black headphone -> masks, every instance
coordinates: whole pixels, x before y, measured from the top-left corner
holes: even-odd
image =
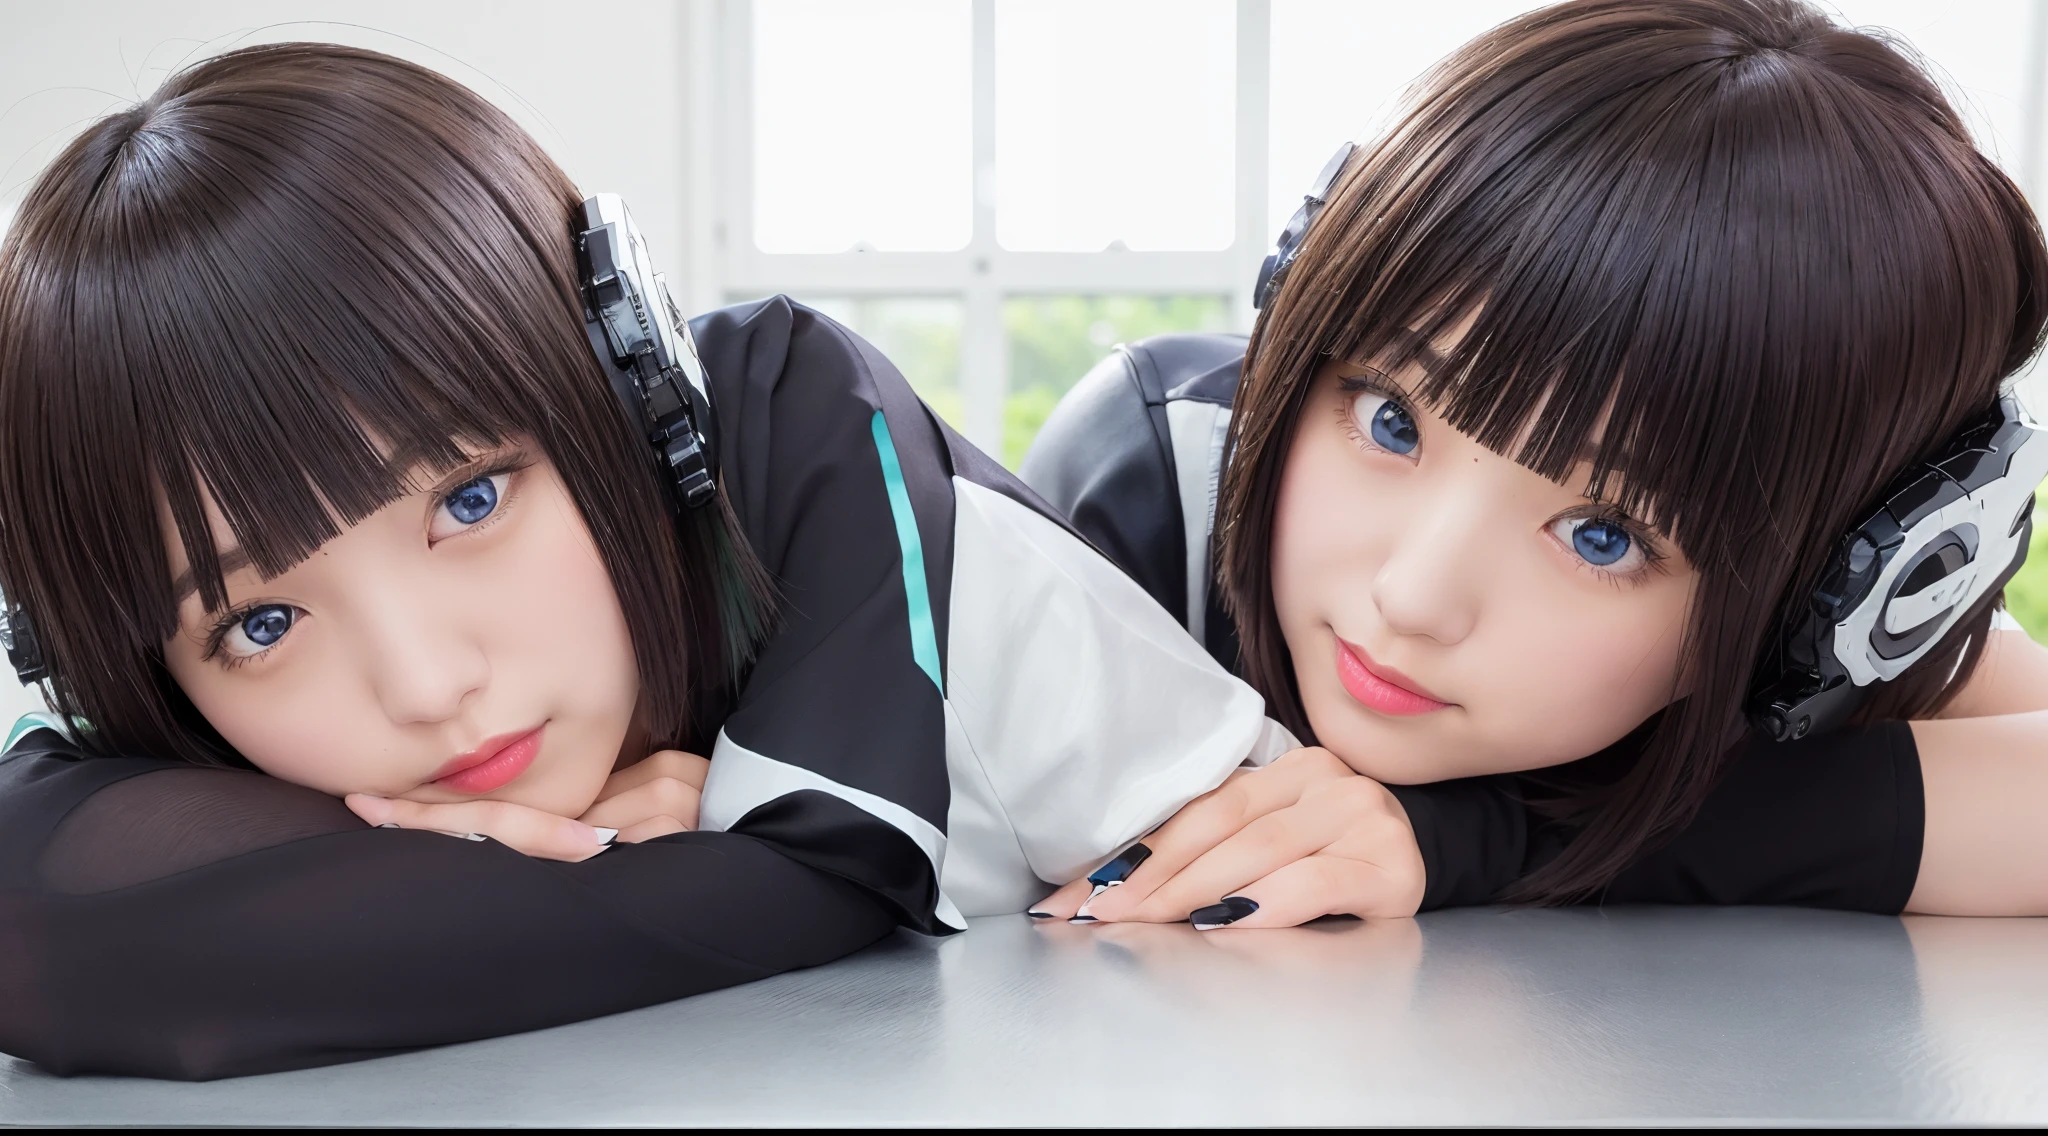
[[[598,194],[583,202],[576,248],[587,335],[625,414],[657,451],[672,509],[679,513],[705,505],[716,497],[717,466],[716,433],[709,385],[687,325],[669,297],[664,276],[652,270],[645,243],[618,194]],[[0,643],[21,684],[40,682],[50,674],[26,609],[0,596]]]
[[[584,200],[577,249],[586,331],[623,411],[656,450],[676,512],[702,507],[715,499],[717,475],[716,431],[710,388],[689,329],[670,299],[664,275],[653,271],[643,238],[618,194],[599,194]]]
[[[1796,739],[1840,725],[1882,682],[1891,681],[1933,651],[1944,635],[1984,597],[2003,587],[2025,561],[2031,536],[2035,488],[2048,476],[2048,440],[2014,396],[2006,393],[1989,415],[1960,434],[1941,456],[1905,470],[1885,491],[1880,505],[1838,545],[1806,607],[1760,675],[1748,708],[1755,726],[1777,741]]]
[[[1958,620],[2017,573],[2029,550],[2035,489],[2048,475],[2048,439],[2012,394],[2006,394],[1986,418],[1962,432],[1940,456],[1901,473],[1882,496],[1882,503],[1839,544],[1802,614],[1761,669],[1746,708],[1754,726],[1776,741],[1797,739],[1841,725],[1884,682],[1891,681],[1932,652]],[[1254,306],[1262,308],[1276,294],[1310,227],[1358,148],[1348,142],[1328,161],[1263,263],[1256,286]]]
[[[1292,264],[1311,225],[1325,204],[1331,190],[1348,165],[1357,148],[1355,143],[1345,142],[1326,163],[1300,205],[1290,218],[1277,240],[1275,251],[1262,262],[1254,292],[1253,307],[1261,310],[1277,293],[1287,270]]]

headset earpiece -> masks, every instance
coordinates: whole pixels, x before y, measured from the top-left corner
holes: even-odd
[[[2034,490],[2048,474],[2048,439],[2010,393],[1985,420],[1963,432],[1940,457],[1907,470],[1890,485],[1879,506],[1839,544],[1799,620],[1778,647],[1775,663],[1762,675],[1750,702],[1750,716],[1760,730],[1777,740],[1795,739],[1836,727],[1866,701],[1880,683],[1891,681],[1931,653],[1960,619],[1988,595],[2003,587],[2025,561],[2031,536]]]
[[[716,496],[717,460],[715,419],[709,386],[688,327],[669,296],[664,275],[654,272],[644,242],[622,200],[616,194],[599,194],[584,201],[577,248],[587,334],[626,415],[655,448],[677,510],[702,507]]]
[[[1261,309],[1271,301],[1299,250],[1311,225],[1325,204],[1332,188],[1341,176],[1357,148],[1355,143],[1346,142],[1328,161],[1277,239],[1274,253],[1263,261],[1255,287],[1253,307]]]
[[[36,634],[25,609],[8,601],[4,596],[0,596],[0,648],[4,648],[9,662],[23,685],[29,685],[47,678],[49,674]]]

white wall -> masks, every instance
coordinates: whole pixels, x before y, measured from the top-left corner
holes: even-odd
[[[597,6],[534,0],[180,0],[170,3],[141,0],[0,0],[0,214],[10,211],[36,173],[75,134],[97,117],[139,100],[178,64],[241,45],[284,40],[323,40],[373,48],[430,66],[470,86],[514,115],[586,190],[624,194],[659,258],[680,263],[685,222],[684,5],[663,0],[608,0]]]

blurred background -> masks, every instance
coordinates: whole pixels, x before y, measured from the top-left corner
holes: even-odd
[[[1056,400],[1116,344],[1167,330],[1249,330],[1251,284],[1273,237],[1327,157],[1342,141],[1370,136],[1414,77],[1457,44],[1534,4],[1510,0],[618,0],[591,6],[532,0],[77,0],[0,0],[0,226],[40,167],[88,121],[139,99],[179,64],[240,45],[297,38],[350,42],[414,59],[470,84],[525,124],[585,188],[625,195],[686,311],[785,291],[853,326],[895,360],[928,402],[986,450],[1014,466]],[[1927,58],[1990,151],[2039,202],[2048,176],[2048,4],[2040,0],[1847,0],[1831,7],[1849,22],[1894,30]],[[2037,636],[2048,635],[2048,553],[2009,592],[2014,610]],[[2039,414],[2048,408],[2032,378],[2022,387]]]

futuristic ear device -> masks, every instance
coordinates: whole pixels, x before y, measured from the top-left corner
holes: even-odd
[[[1752,722],[1766,735],[1782,742],[1838,727],[1876,691],[1934,651],[1958,620],[2017,573],[2029,550],[2035,489],[2048,475],[2048,437],[2009,393],[1984,420],[1961,433],[1944,453],[1899,475],[1883,495],[1882,502],[1839,545],[1796,624],[1786,633],[1758,678],[1747,707]],[[1254,301],[1261,309],[1274,298],[1313,223],[1358,149],[1348,142],[1330,158],[1262,264]]]
[[[670,298],[663,275],[653,271],[644,240],[619,195],[599,193],[582,203],[576,245],[584,319],[589,340],[627,417],[655,449],[672,509],[678,513],[704,506],[716,498],[717,439],[710,388],[690,331]],[[50,676],[27,610],[0,596],[0,642],[20,682],[28,685]]]
[[[1750,716],[1760,731],[1777,740],[1792,740],[1839,726],[1881,683],[1893,680],[1933,651],[1950,629],[1986,596],[2002,588],[2024,563],[2031,538],[2035,488],[2048,476],[2048,439],[2012,394],[2006,394],[1986,419],[1963,432],[1941,456],[1907,470],[1889,486],[1879,506],[1837,547],[1804,611],[1780,645],[1750,701]]]
[[[1254,308],[1262,309],[1277,292],[1288,269],[1296,257],[1310,227],[1326,203],[1331,190],[1348,165],[1357,148],[1354,143],[1346,142],[1330,158],[1277,239],[1275,251],[1262,262],[1253,295]]]
[[[619,195],[599,193],[583,202],[577,252],[587,335],[624,411],[657,452],[675,511],[704,507],[716,497],[717,441],[710,388],[690,332],[669,296],[664,275],[654,272],[642,237]]]

